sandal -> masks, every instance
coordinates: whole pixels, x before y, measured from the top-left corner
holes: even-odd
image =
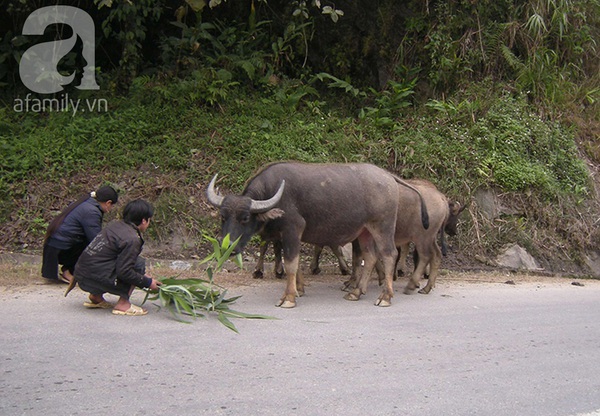
[[[131,304],[130,308],[126,311],[123,311],[114,309],[112,310],[112,314],[116,315],[137,316],[145,315],[149,312],[148,311],[136,305]]]
[[[89,301],[91,302],[85,302],[84,301],[83,306],[90,309],[97,309],[95,308],[104,309],[110,309],[114,308],[115,305],[106,301],[98,302],[100,303],[96,303]]]

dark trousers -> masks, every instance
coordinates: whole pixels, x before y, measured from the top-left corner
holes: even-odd
[[[80,289],[94,295],[103,295],[104,293],[108,293],[129,299],[129,293],[131,289],[131,284],[120,280],[117,277],[115,285],[108,285],[93,279],[87,278],[76,277]],[[145,259],[141,256],[137,258],[134,270],[141,274],[145,274],[146,267],[145,266]]]
[[[42,277],[57,280],[58,278],[58,271],[59,265],[62,265],[61,273],[67,270],[73,275],[75,265],[81,254],[86,247],[85,243],[74,244],[70,249],[61,249],[45,244],[43,250]]]

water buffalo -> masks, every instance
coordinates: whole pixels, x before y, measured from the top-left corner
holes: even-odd
[[[441,252],[444,257],[447,253],[447,246],[445,238],[445,235],[454,236],[457,234],[457,229],[458,219],[463,210],[466,208],[466,205],[462,205],[458,202],[450,201],[448,203],[448,217],[443,226],[439,231]],[[399,267],[398,269],[403,275],[408,273],[406,264],[406,260],[409,253],[409,242],[397,248],[399,251],[398,263]],[[416,267],[419,261],[418,251],[414,249],[413,256],[413,263]],[[429,272],[426,271],[426,276],[428,279]],[[432,183],[431,186],[435,186]]]
[[[339,246],[357,239],[362,251],[365,264],[365,278],[361,274],[356,288],[344,297],[349,300],[356,300],[366,292],[368,278],[378,258],[382,259],[386,282],[375,305],[389,307],[393,295],[392,278],[397,253],[394,238],[401,180],[380,168],[369,164],[313,164],[286,162],[267,165],[248,181],[242,195],[222,196],[215,191],[216,174],[207,188],[207,200],[220,209],[222,220],[222,235],[230,235],[232,240],[240,239],[235,251],[240,252],[254,233],[264,232],[268,235],[278,235],[282,245],[288,283],[277,306],[288,308],[296,306],[296,296],[304,294],[304,281],[298,267],[301,241],[320,246]],[[427,207],[421,199],[422,228],[428,228]],[[409,184],[401,190],[415,195],[418,201],[421,196]]]
[[[442,258],[442,253],[437,243],[437,235],[440,231],[442,235],[442,245],[445,249],[443,238],[443,231],[447,224],[450,217],[450,206],[447,198],[431,182],[420,179],[415,179],[406,181],[420,191],[428,207],[430,226],[428,230],[418,229],[418,218],[415,214],[415,208],[411,212],[405,211],[404,217],[399,215],[396,224],[396,233],[395,237],[396,247],[400,247],[401,256],[399,260],[405,269],[406,254],[408,250],[408,245],[411,241],[415,246],[415,250],[418,254],[418,260],[415,264],[415,268],[403,292],[410,293],[419,287],[419,281],[424,274],[426,267],[430,266],[428,283],[419,293],[427,294],[434,288]]]
[[[419,259],[406,287],[404,293],[412,293],[419,285],[419,280],[428,265],[430,266],[430,277],[426,287],[420,290],[420,293],[429,293],[434,286],[441,262],[441,252],[436,240],[437,232],[443,228],[449,217],[449,206],[447,198],[429,181],[414,179],[405,181],[418,190],[428,209],[429,221],[429,228],[424,231],[420,219],[420,208],[421,202],[416,193],[399,192],[399,205],[404,208],[398,211],[394,238],[396,247],[401,249],[400,255],[406,255],[410,241],[414,243]],[[361,248],[353,247],[355,251],[353,257],[353,269],[357,270],[362,261]],[[352,277],[345,285],[344,290],[353,290],[356,285],[357,276],[354,271]],[[377,268],[380,284],[383,279],[382,272],[378,263]],[[405,257],[399,259],[405,270]]]

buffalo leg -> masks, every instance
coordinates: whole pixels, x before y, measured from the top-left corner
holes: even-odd
[[[320,256],[323,249],[323,247],[316,245],[315,244],[313,251],[313,257],[310,265],[310,269],[312,274],[315,275],[320,274],[321,270],[319,267]]]
[[[359,281],[357,283],[357,287],[344,297],[348,300],[358,300],[362,294],[366,294],[369,280],[378,258],[382,259],[385,275],[385,280],[383,285],[382,292],[375,303],[376,306],[390,306],[393,295],[392,279],[393,269],[395,265],[397,251],[392,238],[385,238],[385,235],[380,234],[374,239],[372,231],[365,231],[359,237],[360,248],[363,256],[364,265],[361,270]]]
[[[264,240],[260,247],[259,256],[255,269],[253,273],[253,278],[257,279],[265,277],[264,276],[264,260],[265,256],[268,246],[269,242]]]
[[[387,235],[382,231],[377,234],[372,232],[375,242],[376,254],[376,258],[381,259],[384,268],[385,280],[382,286],[382,291],[375,304],[377,306],[386,307],[391,305],[391,299],[393,296],[393,277],[398,253],[394,241],[393,235]],[[380,230],[386,230],[385,226]],[[372,270],[368,270],[369,275]]]
[[[431,259],[429,263],[429,278],[427,284],[423,289],[419,290],[419,293],[424,294],[428,294],[435,287],[435,283],[438,275],[441,262],[442,254],[440,249],[436,242],[433,242],[432,247],[432,255]]]
[[[386,254],[380,254],[384,265],[385,275],[385,280],[383,285],[382,292],[377,300],[375,304],[377,306],[386,307],[391,305],[391,299],[393,296],[393,273],[395,266],[397,253],[396,249],[393,244],[391,249],[385,250],[382,252]]]
[[[352,270],[350,274],[351,277],[345,282],[341,290],[349,292],[356,288],[358,279],[358,274],[361,267],[362,258],[362,254],[358,240],[359,239],[352,240]]]
[[[378,277],[378,281],[379,287],[383,285],[385,281],[385,272],[383,262],[380,260],[378,260],[375,265],[375,269]]]
[[[286,266],[286,289],[277,306],[284,308],[292,308],[296,306],[296,297],[304,295],[304,281],[299,270],[299,261],[300,247],[301,243],[299,237],[302,233],[302,229],[297,230],[293,230],[283,233],[282,237],[283,247],[283,256]]]
[[[418,253],[418,260],[415,266],[414,272],[412,273],[408,282],[404,290],[404,294],[410,294],[419,287],[419,282],[425,271],[429,263],[436,255],[435,248],[439,253],[439,248],[435,242],[435,240],[429,242],[415,245],[415,249]]]
[[[287,278],[286,289],[277,306],[284,308],[292,308],[296,306],[296,297],[300,295],[296,277],[298,270],[298,257],[287,260],[286,258],[287,272],[286,274]]]
[[[397,264],[396,270],[401,272],[400,274],[398,271],[398,275],[403,276],[408,274],[407,264],[406,262],[410,248],[410,243],[405,243],[400,246],[400,249]]]
[[[342,275],[350,275],[351,273],[349,269],[349,267],[343,255],[341,246],[335,246],[330,248],[338,260],[338,262]]]
[[[356,280],[353,287],[348,289],[350,290],[348,294],[343,297],[347,300],[356,301],[360,299],[360,296],[367,293],[368,282],[370,278],[370,275],[377,261],[377,257],[374,253],[374,246],[370,235],[362,235],[359,237],[360,251],[360,256],[353,256],[358,258],[360,262],[353,270],[353,276]],[[365,263],[361,265],[360,263]]]
[[[274,241],[273,243],[275,258],[274,275],[275,273],[276,278],[282,279],[285,273],[285,272],[282,259],[282,245],[281,241]]]

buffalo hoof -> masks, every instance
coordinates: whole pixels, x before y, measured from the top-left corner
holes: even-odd
[[[256,270],[255,272],[254,270],[253,277],[255,279],[262,279],[264,276],[263,272],[258,270]]]
[[[412,288],[408,286],[406,286],[403,291],[404,294],[409,295],[413,294],[415,289],[416,288]]]
[[[277,305],[278,307],[290,309],[295,307],[296,306],[296,302],[292,302],[287,300],[283,300]]]
[[[344,299],[351,301],[358,301],[360,297],[355,294],[356,293],[351,292],[349,293],[347,293],[344,297]]]
[[[387,307],[391,306],[391,302],[389,300],[381,299],[377,299],[376,303],[375,301],[375,306],[383,307]]]
[[[431,290],[431,289],[426,287],[418,291],[418,293],[423,294],[429,294]]]

